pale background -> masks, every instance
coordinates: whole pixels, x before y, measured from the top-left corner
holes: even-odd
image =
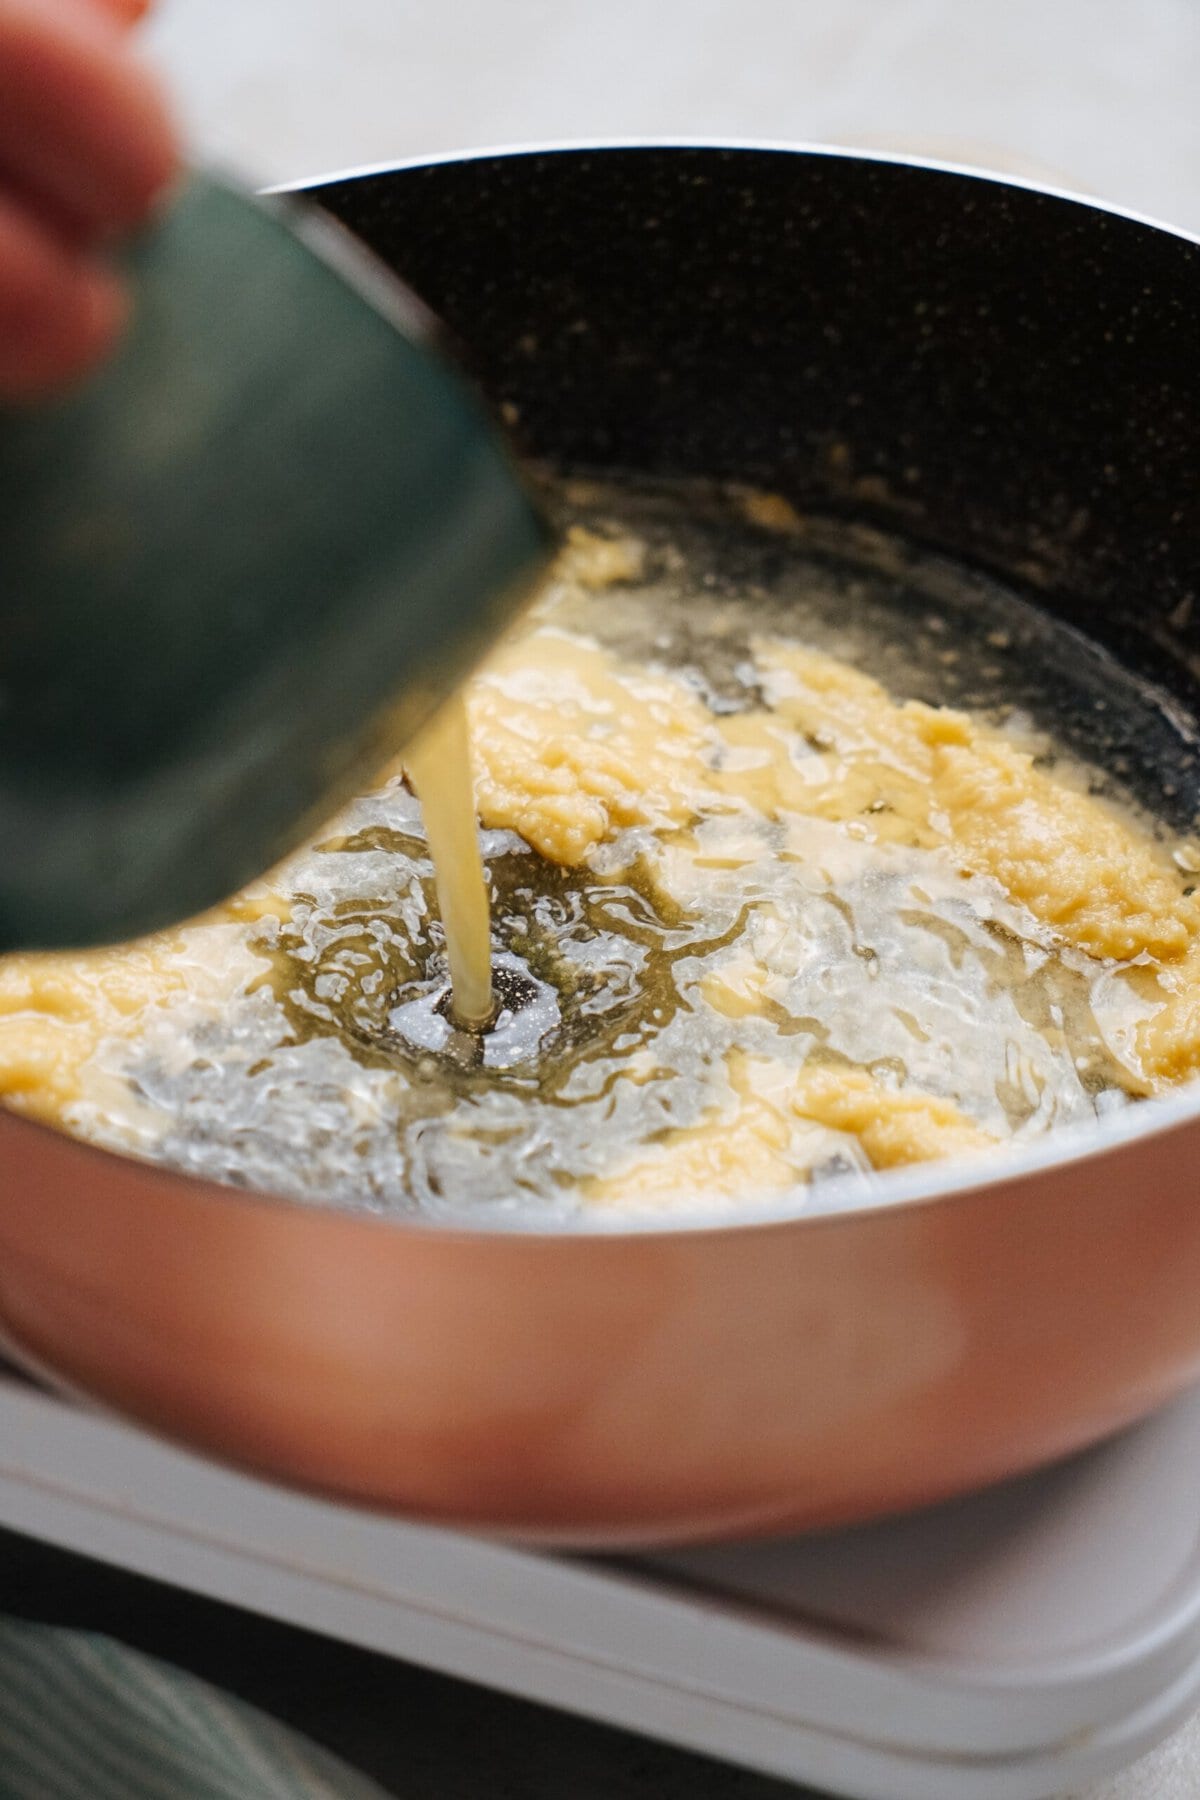
[[[196,141],[274,182],[429,151],[546,139],[629,134],[731,136],[928,147],[934,154],[1032,166],[1119,203],[1200,231],[1200,4],[1195,0],[160,0],[162,11],[149,33],[157,55],[174,78]]]
[[[196,148],[270,183],[430,152],[517,142],[629,135],[673,135],[818,141],[915,151],[1042,177],[1200,233],[1200,0],[336,0],[166,0],[148,35],[154,56],[171,77]],[[1160,1753],[1086,1800],[1200,1800],[1200,1719]]]

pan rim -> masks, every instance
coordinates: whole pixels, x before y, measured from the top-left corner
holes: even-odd
[[[269,185],[259,191],[268,195],[299,193],[346,181],[454,164],[541,155],[638,150],[707,150],[811,156],[905,167],[958,176],[1071,203],[1200,245],[1200,232],[1172,224],[1158,216],[1110,202],[1072,188],[947,159],[825,141],[650,134],[634,136],[536,140],[422,153],[321,172]]]

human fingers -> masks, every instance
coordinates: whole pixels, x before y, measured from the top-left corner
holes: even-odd
[[[85,373],[113,344],[124,321],[127,305],[120,283],[103,265],[61,241],[23,208],[0,195],[0,399],[19,402],[60,386]]]
[[[0,185],[84,237],[102,237],[137,224],[171,180],[178,163],[178,145],[158,83],[132,56],[122,20],[128,20],[135,0],[0,0]]]

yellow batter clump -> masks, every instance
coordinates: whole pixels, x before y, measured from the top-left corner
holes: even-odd
[[[784,1194],[795,1186],[797,1164],[791,1153],[793,1136],[783,1115],[765,1100],[749,1096],[733,1108],[695,1126],[678,1129],[619,1164],[611,1175],[586,1181],[583,1194],[590,1205],[624,1213],[725,1210],[747,1199],[762,1199]]]
[[[160,1003],[181,990],[187,976],[180,935],[168,935],[126,948],[80,955],[11,956],[0,959],[0,1089],[9,1103],[53,1119],[79,1097],[81,1069],[104,1037],[136,1026],[147,1007]]]
[[[961,1155],[994,1146],[996,1139],[967,1119],[953,1103],[939,1096],[887,1087],[861,1070],[849,1070],[833,1066],[817,1066],[800,1071],[790,1102],[801,1117],[858,1137],[874,1168],[885,1169]]]
[[[794,1185],[796,1166],[837,1152],[838,1137],[856,1137],[874,1169],[886,1169],[962,1155],[994,1147],[996,1140],[973,1124],[951,1102],[934,1095],[894,1090],[862,1070],[819,1066],[793,1072],[768,1059],[736,1053],[729,1059],[730,1100],[695,1126],[673,1131],[620,1165],[612,1175],[586,1185],[591,1203],[628,1212],[692,1209],[787,1193]]]
[[[1184,956],[1200,921],[1195,904],[1184,895],[1178,874],[1155,843],[1138,837],[1101,802],[1039,772],[1030,755],[976,729],[967,718],[921,709],[919,724],[932,749],[932,790],[946,817],[951,840],[968,869],[992,877],[1039,920],[1092,956],[1125,962],[1142,955],[1169,962]]]
[[[917,845],[946,844],[972,874],[991,877],[1038,920],[1091,955],[1125,962],[1144,954],[1169,963],[1183,956],[1200,926],[1200,913],[1164,850],[1100,800],[1038,770],[1034,756],[962,712],[915,703],[895,704],[877,682],[829,657],[794,645],[764,644],[758,648],[773,715],[742,715],[723,724],[727,740],[760,751],[759,767],[751,777],[761,804],[844,822],[864,817],[873,837]],[[812,770],[777,726],[784,718],[816,754]],[[723,784],[736,794],[742,774],[737,766]]]
[[[108,950],[76,954],[48,953],[0,958],[0,1094],[6,1104],[52,1122],[66,1123],[79,1103],[99,1104],[113,1100],[111,1070],[102,1057],[107,1048],[145,1033],[149,1020],[180,1001],[217,1011],[238,991],[261,975],[261,966],[232,927],[276,913],[280,900],[258,895],[234,901],[218,923],[206,922]]]
[[[1136,1041],[1140,1066],[1153,1088],[1186,1080],[1200,1073],[1200,945],[1194,945],[1186,959],[1160,972],[1159,983],[1166,996],[1165,1004],[1139,1028]]]
[[[574,867],[617,830],[639,825],[661,827],[684,824],[693,812],[705,745],[715,734],[702,705],[675,679],[625,671],[601,648],[546,629],[505,649],[470,686],[468,710],[477,765],[475,798],[485,826],[514,830],[549,861]]]

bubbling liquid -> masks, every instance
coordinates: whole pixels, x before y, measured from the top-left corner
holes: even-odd
[[[446,711],[398,770],[264,885],[209,921],[104,960],[12,958],[0,966],[0,1093],[82,1134],[198,1174],[320,1203],[478,1222],[492,1217],[566,1226],[576,1217],[855,1205],[876,1194],[881,1171],[942,1156],[987,1154],[1130,1104],[1200,1070],[1200,915],[1191,892],[1200,860],[1190,839],[1197,788],[1194,726],[1177,707],[1002,587],[873,532],[795,516],[783,502],[699,488],[559,490],[568,552],[523,627],[467,688],[463,709]]]

